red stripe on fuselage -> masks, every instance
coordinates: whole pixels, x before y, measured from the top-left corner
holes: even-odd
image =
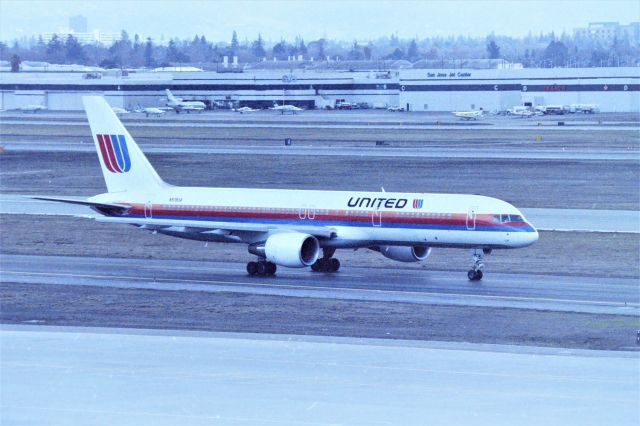
[[[264,219],[323,221],[335,221],[361,223],[372,223],[372,212],[366,211],[320,209],[314,213],[314,219],[309,219],[308,214],[301,218],[299,209],[282,209],[278,212],[268,211],[273,209],[252,208],[243,210],[236,208],[228,208],[217,206],[180,206],[154,205],[152,209],[154,216],[181,216],[187,218],[196,218],[208,216],[213,216],[221,218]],[[429,225],[467,226],[468,215],[463,213],[394,212],[389,211],[380,212],[382,224],[387,223],[400,224],[398,223]],[[493,214],[478,214],[475,219],[475,227],[489,226],[494,227],[522,227],[529,225],[525,222],[511,222],[499,223],[493,222]],[[137,204],[127,211],[131,214],[144,214],[144,204]]]

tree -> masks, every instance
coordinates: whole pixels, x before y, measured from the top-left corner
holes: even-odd
[[[238,37],[236,31],[234,30],[232,35],[231,46],[230,45],[232,55],[236,53],[239,47]]]
[[[362,60],[364,57],[364,53],[362,52],[360,47],[357,41],[354,41],[352,48],[348,55],[348,59],[353,60]]]
[[[414,62],[418,60],[419,58],[419,54],[416,40],[412,39],[409,45],[406,56],[407,60]]]
[[[56,63],[62,63],[64,58],[64,47],[57,34],[54,34],[51,40],[48,42],[46,50],[46,58],[49,62]]]
[[[308,51],[303,39],[301,38],[299,38],[296,43],[298,52],[305,57],[308,55]]]
[[[498,59],[500,56],[500,47],[496,44],[494,40],[491,40],[487,45],[487,51],[489,59]]]
[[[86,61],[86,55],[84,51],[83,46],[79,43],[77,39],[71,35],[68,35],[67,39],[64,46],[65,56],[65,63],[77,63],[84,64]]]
[[[13,54],[10,61],[11,63],[11,72],[19,72],[20,70],[21,59],[20,58],[17,54]]]
[[[180,50],[176,41],[172,39],[169,43],[166,53],[166,62],[171,63],[177,63],[190,62],[189,58],[184,52]]]
[[[404,56],[404,51],[398,47],[393,52],[386,56],[386,59],[397,60],[398,60],[402,59],[405,55]]]
[[[276,59],[282,60],[286,59],[287,53],[287,48],[285,40],[281,40],[280,42],[273,46],[272,51],[272,53],[273,57],[278,58]]]
[[[150,37],[148,37],[145,44],[144,53],[144,66],[148,68],[155,67],[156,63],[154,59],[154,48],[152,40]]]
[[[568,49],[565,44],[559,41],[552,40],[549,44],[545,50],[544,55],[544,59],[550,63],[554,67],[565,66],[567,62],[568,56]]]
[[[261,39],[261,34],[258,34],[258,39],[253,42],[251,46],[251,52],[256,58],[260,59],[266,57],[266,52],[264,48],[264,43],[262,37]]]

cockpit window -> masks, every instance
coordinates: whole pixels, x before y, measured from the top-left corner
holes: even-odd
[[[495,223],[500,223],[519,222],[524,222],[523,216],[519,215],[497,214],[492,216],[492,221]]]

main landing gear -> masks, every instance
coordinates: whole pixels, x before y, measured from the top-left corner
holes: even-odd
[[[248,262],[246,268],[249,275],[256,276],[272,276],[276,273],[277,268],[276,264],[265,260],[261,260],[256,262],[252,261]]]
[[[484,261],[484,254],[490,254],[492,250],[488,249],[474,249],[473,254],[474,264],[471,270],[468,271],[468,279],[471,281],[480,281],[483,277]]]
[[[316,260],[316,262],[311,265],[311,271],[317,272],[334,273],[338,271],[340,267],[340,263],[338,259],[332,257],[335,252],[335,248],[323,248],[323,257]]]

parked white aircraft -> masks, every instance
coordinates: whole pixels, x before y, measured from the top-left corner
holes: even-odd
[[[528,109],[517,109],[510,113],[511,116],[521,118],[527,118],[531,117],[535,115],[534,111],[532,111]]]
[[[39,111],[48,110],[46,109],[48,108],[43,105],[36,104],[32,104],[30,105],[26,105],[21,107],[20,110],[26,113],[27,112],[36,113]]]
[[[513,205],[498,199],[476,195],[380,192],[178,187],[165,183],[155,171],[134,140],[102,97],[88,96],[83,99],[108,192],[91,197],[83,201],[50,197],[37,197],[41,199],[89,206],[102,215],[95,218],[101,222],[135,225],[143,229],[177,237],[203,241],[245,243],[258,260],[246,264],[249,275],[273,275],[277,265],[288,267],[311,267],[312,271],[336,272],[341,264],[333,255],[337,249],[368,248],[396,261],[415,262],[427,260],[433,247],[473,248],[474,265],[467,275],[470,280],[480,280],[483,275],[483,256],[493,250],[525,247],[538,240],[538,232]]]
[[[167,111],[165,110],[160,108],[152,107],[145,107],[147,108],[142,108],[142,112],[144,112],[147,118],[151,115],[159,116],[165,113]]]
[[[477,120],[477,119],[482,117],[483,116],[483,112],[482,110],[478,110],[476,111],[456,111],[452,112],[453,115],[464,120]]]
[[[282,105],[274,104],[274,106],[270,109],[274,110],[279,111],[284,115],[286,113],[296,114],[296,112],[304,111],[302,110],[304,109],[295,106],[293,105],[287,105],[289,104]]]
[[[256,109],[255,109],[245,106],[246,107],[242,107],[234,109],[235,112],[239,112],[241,114],[255,112],[260,110]]]
[[[176,111],[176,113],[180,113],[182,111],[189,113],[192,111],[196,111],[199,112],[204,110],[207,106],[201,101],[184,101],[180,98],[176,98],[169,89],[166,89],[167,105]]]
[[[112,110],[118,115],[124,114],[128,114],[129,112],[129,111],[123,108],[117,107],[112,107]]]

